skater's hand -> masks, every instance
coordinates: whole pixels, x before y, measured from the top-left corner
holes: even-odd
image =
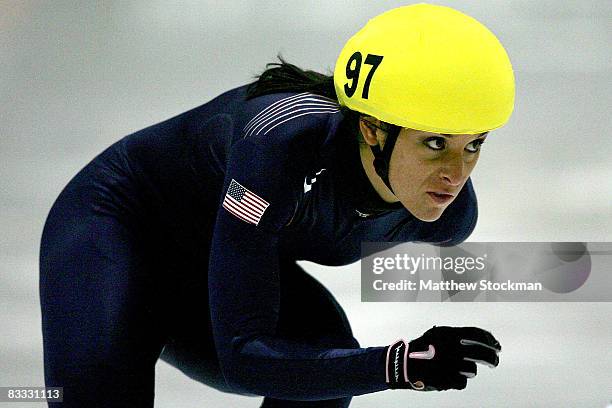
[[[426,391],[439,391],[451,389],[464,389],[467,384],[467,379],[475,376],[477,372],[476,363],[480,363],[493,368],[499,364],[498,353],[502,350],[499,342],[487,331],[474,327],[438,327],[434,326],[417,339],[413,340],[408,344],[403,340],[399,340],[387,348],[387,382],[390,388],[405,388]]]

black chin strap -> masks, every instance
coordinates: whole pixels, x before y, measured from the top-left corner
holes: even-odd
[[[392,152],[401,128],[397,126],[393,126],[387,131],[387,135],[383,149],[381,149],[379,144],[370,147],[374,155],[374,161],[373,163],[375,170],[378,175],[393,194],[395,195],[389,181],[389,169]]]

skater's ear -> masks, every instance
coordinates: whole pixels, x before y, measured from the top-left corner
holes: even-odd
[[[370,116],[361,116],[359,122],[359,128],[364,142],[371,146],[377,145],[386,138],[386,133],[383,127],[381,121]]]

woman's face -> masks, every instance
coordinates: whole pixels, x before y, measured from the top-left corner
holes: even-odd
[[[395,195],[399,200],[414,216],[423,221],[436,221],[457,196],[467,180],[478,161],[480,146],[486,138],[486,134],[475,134],[447,135],[402,128],[397,139],[391,158],[389,180]]]

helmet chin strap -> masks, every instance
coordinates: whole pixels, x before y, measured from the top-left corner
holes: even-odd
[[[395,194],[389,182],[389,169],[392,152],[401,128],[397,126],[393,126],[387,131],[387,135],[383,149],[381,149],[379,144],[370,147],[374,155],[374,160],[373,164],[376,172],[378,175],[393,194]]]

